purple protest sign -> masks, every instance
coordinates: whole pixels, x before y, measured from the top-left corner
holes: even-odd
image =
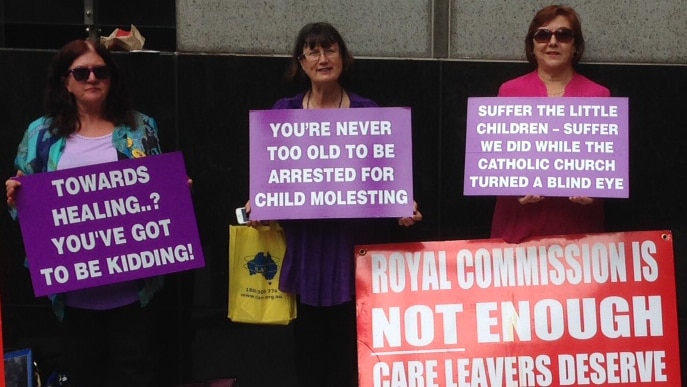
[[[203,267],[204,261],[182,153],[176,152],[20,177],[22,186],[17,192],[17,209],[35,295],[51,294]]]
[[[628,113],[628,98],[593,98],[573,97],[559,98],[537,97],[490,97],[486,98],[468,98],[464,187],[464,195],[521,195],[534,194],[548,196],[576,196],[622,198],[629,198]]]
[[[250,111],[250,182],[251,220],[283,219],[357,218],[413,216],[411,113],[409,108],[354,108],[350,109],[305,109]]]

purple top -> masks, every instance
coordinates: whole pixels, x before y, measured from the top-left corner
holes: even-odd
[[[302,303],[315,306],[331,306],[354,300],[355,285],[355,264],[354,245],[384,240],[389,219],[328,219],[326,220],[288,220],[280,221],[286,236],[287,246],[279,281],[279,289],[284,292],[298,294]],[[281,99],[274,104],[273,109],[301,109],[305,91],[293,97]],[[359,96],[347,91],[350,101],[350,108],[379,107],[374,101]]]
[[[522,205],[515,196],[501,196],[497,198],[492,221],[491,238],[500,238],[510,243],[518,243],[527,238],[536,236],[559,235],[604,232],[604,221],[603,200],[597,197],[592,204],[584,205],[571,202],[567,197],[547,197],[538,203]],[[546,86],[535,71],[502,83],[498,93],[498,97],[547,97]],[[573,77],[565,88],[564,97],[610,97],[610,90],[592,81],[580,74],[574,73]]]
[[[116,308],[136,302],[139,300],[138,292],[143,288],[143,280],[132,280],[88,288],[65,292],[64,297],[65,305],[82,309],[97,310],[104,310]]]
[[[94,310],[107,310],[130,304],[139,300],[138,292],[143,286],[141,279],[110,284],[70,291],[64,293],[64,302],[66,306]],[[112,142],[113,135],[109,135],[98,138],[82,137],[76,133],[67,138],[64,151],[58,163],[57,170],[117,161],[117,152]]]
[[[273,106],[272,109],[302,109],[303,102],[306,92],[302,92],[292,97],[279,99]],[[350,100],[350,108],[360,108],[379,107],[375,102],[369,99],[360,96],[352,92],[346,91]]]

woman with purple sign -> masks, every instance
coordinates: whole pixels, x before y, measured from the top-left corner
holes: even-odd
[[[57,52],[50,65],[44,99],[45,115],[30,123],[18,148],[15,164],[18,176],[47,172],[160,154],[157,123],[154,119],[133,109],[119,70],[110,53],[99,42],[88,40],[75,40],[68,43]],[[158,386],[155,380],[156,364],[153,348],[154,324],[150,301],[162,284],[161,276],[82,289],[51,296],[55,312],[61,322],[64,368],[71,386]],[[21,187],[19,180],[9,179],[6,183],[7,202],[14,218],[18,216],[15,206],[16,193]],[[42,200],[38,197],[29,200]]]
[[[570,7],[558,5],[550,5],[538,11],[531,22],[525,40],[525,51],[528,62],[535,68],[532,72],[508,81],[500,86],[498,96],[507,97],[610,97],[609,89],[592,81],[575,71],[575,67],[581,60],[585,46],[580,19],[577,13]],[[578,196],[568,197],[545,197],[538,195],[527,195],[522,197],[503,196],[497,198],[492,221],[491,238],[501,238],[508,242],[518,243],[529,237],[540,236],[604,232],[604,212],[602,199]]]
[[[355,298],[355,273],[353,248],[356,244],[389,242],[390,230],[388,219],[329,219],[280,221],[285,231],[287,248],[280,277],[280,290],[298,295],[298,316],[294,322],[297,376],[301,387],[317,386],[340,387],[357,386],[357,344]],[[375,102],[344,89],[341,82],[348,74],[353,63],[353,58],[339,32],[331,24],[319,22],[305,25],[297,36],[293,50],[289,75],[291,79],[305,83],[309,88],[293,97],[281,99],[274,104],[273,109],[369,108],[378,106]],[[391,226],[410,226],[423,218],[415,203],[415,216],[401,218]],[[248,224],[254,226],[260,222],[253,220]],[[250,212],[250,202],[246,208]]]

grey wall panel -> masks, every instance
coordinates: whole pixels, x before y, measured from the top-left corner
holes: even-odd
[[[433,58],[524,61],[524,36],[529,23],[536,10],[552,2],[545,0],[489,0],[475,1],[453,0],[271,0],[176,0],[177,24],[177,50],[182,52],[263,55],[288,55],[296,32],[307,22],[322,20],[331,22],[340,29],[356,57],[428,59]],[[573,6],[581,16],[587,44],[584,62],[687,64],[687,30],[685,26],[687,0],[611,0],[571,0],[563,3]]]
[[[343,35],[355,56],[426,58],[432,56],[432,0],[353,0],[347,1],[325,0],[313,1],[291,0],[177,0],[177,50],[184,52],[201,52],[264,55],[278,55],[287,54],[291,51],[294,38],[304,24],[315,21],[327,21],[335,25]]]
[[[583,61],[590,62],[687,64],[687,30],[684,26],[687,17],[685,0],[658,0],[654,1],[630,0],[595,1],[591,0],[569,0],[561,3],[572,6],[580,16],[587,46]],[[451,5],[450,58],[459,59],[503,60],[525,60],[524,39],[529,24],[536,11],[553,2],[542,0],[492,0],[475,2],[460,0],[454,0]]]

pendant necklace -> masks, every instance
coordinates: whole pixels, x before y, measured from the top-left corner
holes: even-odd
[[[343,88],[340,88],[340,99],[338,104],[338,108],[341,108],[343,99]],[[309,90],[308,93],[306,104],[306,109],[310,109],[310,102],[311,90]]]

